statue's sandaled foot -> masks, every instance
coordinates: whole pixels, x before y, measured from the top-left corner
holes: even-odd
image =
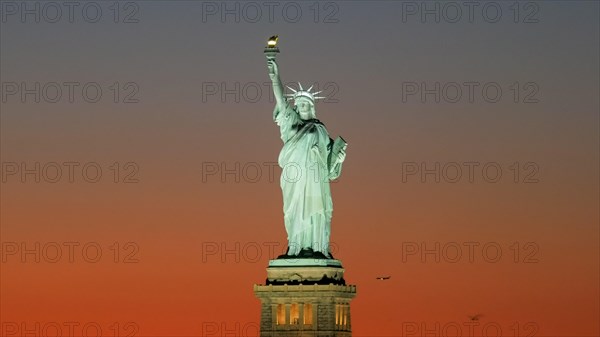
[[[289,248],[288,248],[285,254],[278,256],[277,259],[296,259],[300,258],[323,259],[334,259],[333,255],[329,252],[328,256],[321,252],[317,251],[315,251],[311,248],[305,248],[300,251],[298,255],[289,255]]]

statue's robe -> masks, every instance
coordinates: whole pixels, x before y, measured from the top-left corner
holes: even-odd
[[[330,167],[329,158],[333,143],[324,125],[316,119],[302,120],[297,112],[286,103],[284,110],[276,106],[273,115],[274,120],[280,128],[281,138],[284,144],[279,156],[278,163],[282,170],[280,183],[283,194],[283,206],[285,225],[288,237],[288,255],[298,255],[303,248],[310,248],[314,251],[329,256],[330,227],[333,209],[329,181],[337,178],[341,172],[341,162]]]

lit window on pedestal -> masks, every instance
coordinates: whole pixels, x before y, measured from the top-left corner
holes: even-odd
[[[313,323],[313,311],[312,304],[304,304],[304,313],[303,318],[304,316],[304,320],[303,324],[308,325],[312,325]]]
[[[278,304],[277,307],[277,325],[283,325],[286,323],[285,320],[285,308],[284,304]]]
[[[293,304],[291,305],[290,316],[290,324],[299,324],[300,322],[299,308],[298,304]]]
[[[336,325],[340,325],[340,321],[341,315],[340,309],[341,309],[339,304],[336,304],[335,307],[335,312],[336,310],[335,317],[336,317],[335,319]]]

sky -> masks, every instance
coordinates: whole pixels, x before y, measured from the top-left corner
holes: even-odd
[[[96,1],[62,2],[1,0],[0,5],[1,158],[0,207],[0,335],[85,336],[257,336],[261,308],[252,286],[265,283],[267,262],[287,249],[277,159],[282,143],[272,115],[274,105],[263,49],[269,36],[279,34],[278,62],[282,80],[293,88],[313,84],[329,98],[316,103],[316,112],[332,138],[341,135],[349,143],[341,177],[331,184],[334,207],[330,248],[345,268],[345,280],[358,288],[351,306],[353,336],[596,336],[600,334],[599,183],[599,1],[486,1],[476,2],[412,1]],[[483,314],[473,327],[468,316]],[[388,281],[375,280],[380,275],[392,276]]]

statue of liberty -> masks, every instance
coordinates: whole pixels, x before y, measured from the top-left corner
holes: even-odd
[[[280,181],[283,197],[284,220],[288,238],[288,252],[279,258],[333,258],[329,250],[333,206],[329,182],[339,177],[345,157],[346,142],[340,137],[334,141],[329,135],[324,124],[316,119],[315,100],[325,98],[316,96],[319,92],[311,92],[312,87],[306,90],[299,84],[298,90],[288,87],[293,93],[285,95],[274,55],[267,55],[269,75],[271,79],[276,103],[273,113],[274,122],[279,126],[283,147],[279,155],[278,163],[282,170]],[[293,107],[289,104],[293,99]],[[289,101],[285,96],[290,97]]]

